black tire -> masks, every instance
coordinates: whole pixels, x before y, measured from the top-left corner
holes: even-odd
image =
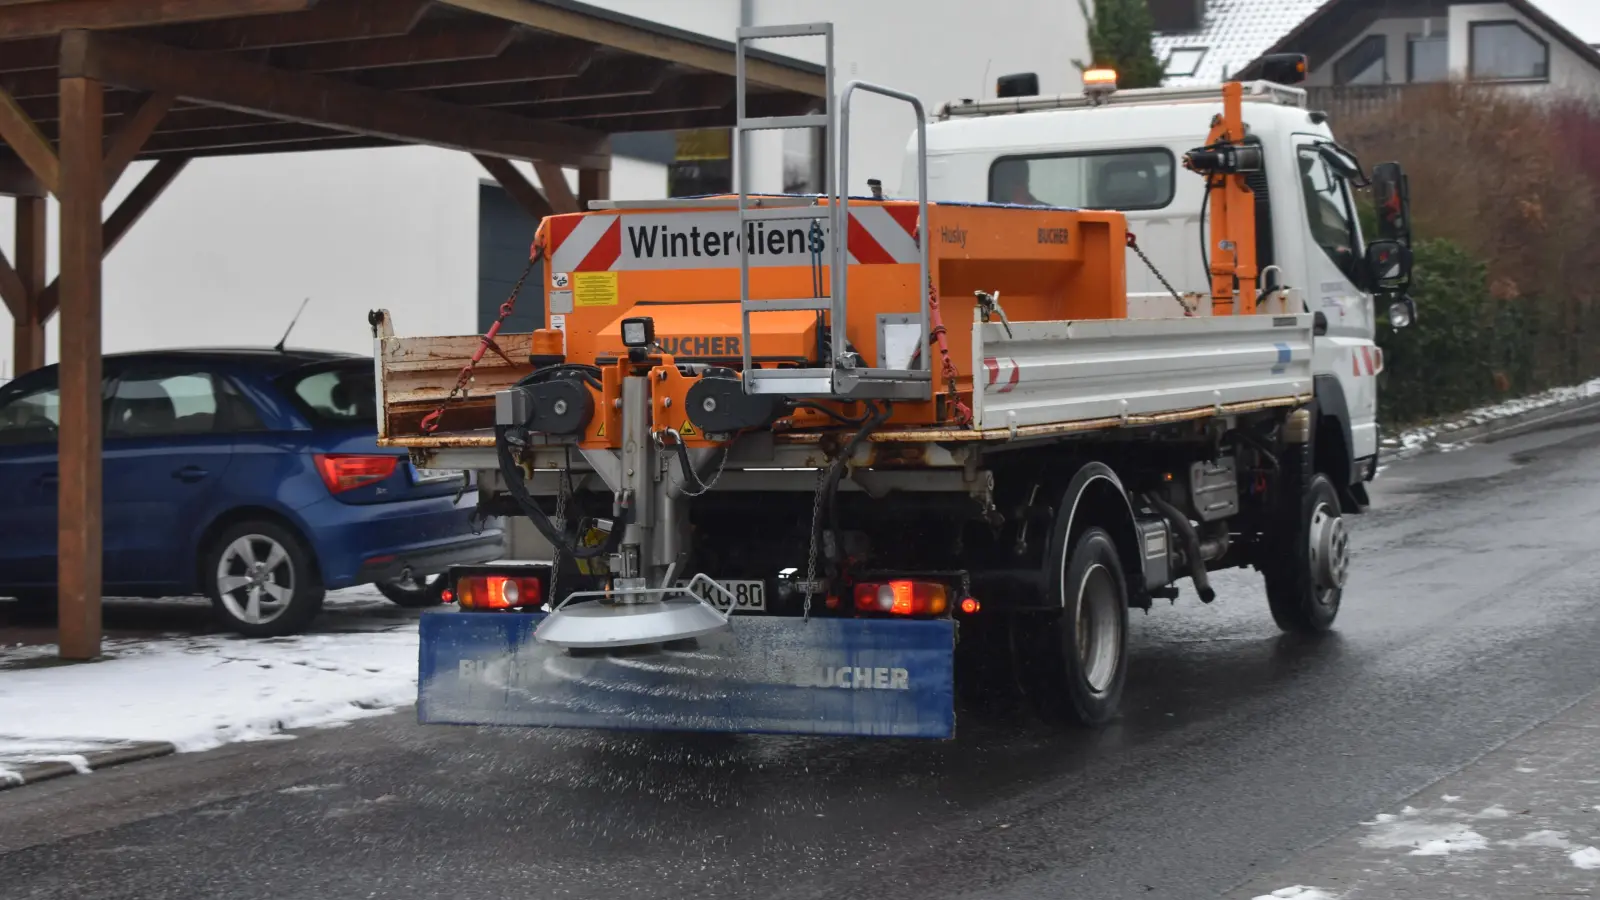
[[[428,608],[440,605],[444,602],[443,594],[447,586],[447,576],[439,573],[430,580],[425,576],[413,576],[409,579],[398,579],[386,582],[376,582],[375,586],[386,599],[403,608]]]
[[[325,591],[311,554],[297,534],[272,521],[258,520],[237,523],[224,530],[204,551],[201,574],[206,591],[220,620],[234,631],[249,637],[269,637],[293,634],[303,630],[321,609]],[[252,593],[257,603],[255,621],[249,616]]]
[[[1127,673],[1128,589],[1124,569],[1112,538],[1104,529],[1091,526],[1070,542],[1061,538],[1049,555],[1049,603],[1061,603],[1062,613],[1053,615],[1042,633],[1038,690],[1047,712],[1087,725],[1101,725],[1117,716]]]
[[[1348,563],[1348,534],[1344,529],[1339,498],[1336,489],[1326,475],[1318,473],[1309,478],[1296,509],[1287,512],[1280,533],[1284,537],[1262,563],[1269,605],[1275,622],[1287,633],[1320,634],[1330,630],[1339,611]]]

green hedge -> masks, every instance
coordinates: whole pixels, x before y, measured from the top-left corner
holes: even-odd
[[[1384,370],[1379,377],[1379,417],[1386,426],[1418,423],[1539,389],[1535,347],[1539,331],[1537,298],[1524,296],[1511,300],[1499,300],[1491,294],[1487,265],[1450,240],[1432,240],[1416,242],[1413,292],[1418,308],[1418,322],[1399,331],[1382,322],[1376,338],[1384,353]]]

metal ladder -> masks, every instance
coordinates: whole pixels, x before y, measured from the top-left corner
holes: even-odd
[[[847,282],[849,258],[847,235],[849,222],[848,167],[850,99],[858,89],[909,102],[915,111],[918,137],[918,195],[920,231],[927,231],[927,179],[926,116],[921,102],[912,95],[860,81],[851,81],[839,97],[839,141],[835,142],[833,26],[830,22],[804,25],[740,27],[736,34],[736,122],[734,128],[734,172],[737,188],[743,373],[746,392],[810,398],[930,400],[933,388],[929,338],[929,249],[925,234],[919,239],[921,299],[920,369],[895,369],[861,365],[850,352],[846,331],[848,320]],[[774,220],[820,221],[826,223],[831,282],[828,297],[750,300],[749,223]],[[747,117],[747,45],[751,40],[821,36],[825,42],[825,111],[805,116]],[[826,206],[793,198],[756,198],[752,205],[743,165],[748,153],[746,135],[757,130],[821,129],[826,158],[824,195],[831,202]],[[751,316],[762,312],[820,310],[829,314],[830,368],[757,369],[754,364],[751,343]]]

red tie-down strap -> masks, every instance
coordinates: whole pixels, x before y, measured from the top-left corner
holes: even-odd
[[[527,266],[514,285],[507,300],[500,307],[498,317],[481,337],[479,345],[470,360],[460,371],[456,383],[443,403],[437,408],[422,418],[419,430],[426,435],[438,431],[445,408],[462,395],[473,377],[475,368],[487,352],[492,350],[509,364],[514,364],[494,341],[504,323],[514,311],[516,302],[526,280],[544,257],[545,251],[542,236],[532,246]]]

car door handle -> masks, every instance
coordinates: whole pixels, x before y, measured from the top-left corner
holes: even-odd
[[[58,473],[52,472],[46,472],[38,476],[35,480],[35,484],[42,487],[48,487],[56,485],[59,480]]]
[[[208,476],[209,472],[205,469],[195,465],[190,465],[179,468],[172,473],[173,477],[184,482],[196,482],[203,479]]]

